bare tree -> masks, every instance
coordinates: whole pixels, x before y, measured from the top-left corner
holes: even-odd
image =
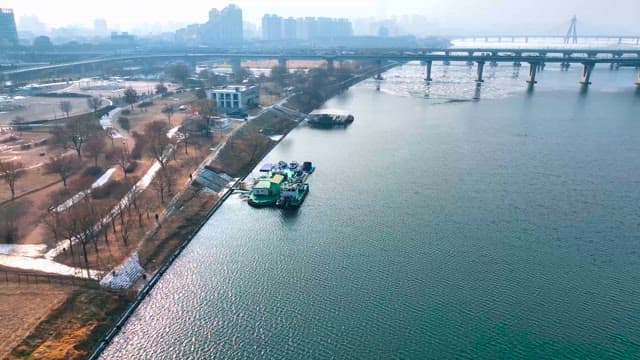
[[[131,106],[131,110],[133,111],[133,106],[138,100],[139,96],[136,90],[131,87],[128,87],[124,92],[124,101]]]
[[[180,127],[179,131],[183,136],[183,140],[185,152],[186,155],[188,155],[188,149],[189,141],[190,141],[188,129],[184,125]]]
[[[19,240],[20,236],[20,228],[19,224],[28,212],[32,205],[28,200],[23,200],[19,201],[13,201],[6,205],[0,208],[0,242],[9,243],[13,243]]]
[[[133,229],[134,223],[133,218],[132,220],[130,216],[124,216],[124,214],[120,215],[124,217],[119,228],[118,229],[118,233],[121,239],[125,246],[126,247],[130,246],[129,245],[129,241],[131,237]]]
[[[68,156],[59,156],[57,157],[51,157],[47,163],[45,163],[45,170],[49,173],[53,173],[59,175],[66,189],[67,185],[67,180],[78,168],[78,161]]]
[[[70,145],[76,152],[79,159],[81,159],[81,151],[83,146],[87,141],[101,133],[100,127],[96,123],[77,119],[75,121],[70,121],[63,127],[58,127],[53,130],[54,143],[61,145],[66,149]]]
[[[168,161],[167,152],[169,150],[171,142],[167,135],[169,129],[165,121],[160,120],[156,120],[146,124],[144,133],[147,141],[146,148],[150,156],[159,162],[163,170],[165,169]]]
[[[162,112],[166,114],[168,121],[170,127],[171,125],[171,119],[176,110],[174,106],[170,104],[168,104],[163,107]]]
[[[91,96],[93,97],[87,98],[87,103],[89,106],[89,107],[93,109],[94,115],[95,116],[97,117],[97,112],[101,105],[102,101],[99,97]]]
[[[112,160],[115,160],[122,170],[126,179],[127,176],[126,169],[128,165],[131,161],[131,155],[126,145],[121,147],[115,147],[110,151],[109,156]]]
[[[54,210],[57,203],[53,203],[48,209],[47,213],[45,215],[42,219],[44,226],[50,231],[53,236],[54,244],[56,244],[63,239],[61,237],[62,232],[61,225],[60,213]]]
[[[166,96],[168,92],[168,88],[162,83],[158,83],[155,88],[156,90],[156,94],[161,95],[162,97]]]
[[[60,102],[59,107],[62,112],[65,113],[67,119],[68,117],[69,119],[69,115],[72,110],[72,105],[70,101],[66,101],[66,100]]]
[[[158,198],[150,191],[144,191],[138,195],[139,211],[145,214],[148,221],[152,220],[151,219],[151,212],[158,206],[157,202]]]
[[[184,85],[186,84],[191,72],[191,70],[188,65],[181,63],[177,64],[174,64],[165,69],[165,73],[166,73],[172,78],[176,81]]]
[[[6,182],[10,189],[11,193],[11,200],[15,199],[15,191],[16,183],[19,179],[25,175],[24,166],[23,162],[15,161],[4,161],[0,160],[0,177]]]
[[[64,234],[70,241],[70,248],[73,247],[72,242],[74,238],[81,246],[84,265],[88,276],[90,275],[89,268],[89,263],[87,245],[93,242],[96,255],[99,260],[99,249],[97,245],[97,241],[99,236],[99,226],[101,222],[101,217],[105,214],[102,214],[94,201],[84,201],[79,203],[63,213],[61,217],[61,228]]]
[[[161,200],[161,204],[165,204],[165,195],[172,196],[172,187],[176,177],[176,171],[171,171],[168,167],[166,171],[160,171],[152,183],[152,187],[157,193]]]
[[[106,142],[104,136],[94,136],[86,142],[86,146],[84,148],[86,153],[88,153],[90,157],[94,160],[94,166],[97,167],[98,163],[99,156],[103,154],[106,147]]]
[[[215,100],[211,99],[204,99],[196,102],[194,106],[195,108],[205,121],[206,125],[205,128],[207,134],[210,134],[210,130],[211,118],[217,115],[217,104]]]

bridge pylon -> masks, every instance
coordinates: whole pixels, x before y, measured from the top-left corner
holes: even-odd
[[[576,18],[575,14],[571,20],[571,23],[567,32],[564,38],[564,44],[569,44],[570,42],[574,44],[578,43],[577,31],[576,27],[577,17]]]

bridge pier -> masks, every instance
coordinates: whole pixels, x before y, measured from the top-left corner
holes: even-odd
[[[537,82],[536,80],[536,76],[537,70],[540,65],[539,63],[535,62],[530,62],[529,65],[530,65],[529,70],[529,76],[527,82],[530,89],[534,87],[534,86]]]
[[[232,72],[234,74],[239,74],[241,71],[241,59],[239,58],[232,58],[230,61]]]
[[[382,60],[380,59],[379,58],[376,62],[377,70],[377,74],[375,78],[377,80],[384,80],[384,78],[382,76],[382,70],[381,72],[382,64]]]
[[[332,58],[329,58],[325,59],[327,63],[326,65],[328,73],[329,72],[333,72],[334,68],[334,60]]]
[[[431,82],[432,80],[431,74],[432,72],[432,61],[426,61],[425,64],[426,65],[425,72],[426,72],[425,77],[425,81],[427,82]]]
[[[590,77],[594,67],[595,67],[595,63],[593,62],[584,62],[583,65],[583,74],[580,83],[585,86],[591,84],[590,79]]]
[[[518,68],[522,66],[521,62],[517,61],[513,63],[513,67],[515,68]]]
[[[473,100],[480,100],[481,96],[481,89],[482,87],[480,83],[477,83],[475,87],[474,93]]]
[[[567,61],[561,63],[561,71],[568,71],[569,69],[571,64]],[[569,53],[564,53],[563,56],[563,58],[567,59],[571,57],[571,54]]]
[[[476,83],[480,83],[484,82],[483,77],[483,73],[485,61],[477,61],[478,66],[477,69]]]
[[[499,64],[495,61],[491,61],[490,64],[491,67],[497,67],[498,65]]]
[[[637,70],[637,75],[635,84],[640,88],[640,69]]]
[[[287,69],[287,59],[282,57],[278,59],[278,65],[281,67],[285,67],[283,68]]]

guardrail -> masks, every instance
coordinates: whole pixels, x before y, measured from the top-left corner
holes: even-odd
[[[17,271],[5,269],[0,269],[0,283],[36,284],[55,284],[85,287],[96,289],[100,287],[98,282],[92,279],[80,278],[69,276],[51,274]]]

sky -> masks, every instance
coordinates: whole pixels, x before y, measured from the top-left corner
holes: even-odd
[[[564,32],[570,19],[576,13],[580,24],[591,32],[600,31],[640,35],[640,0],[539,0],[535,1],[527,0],[234,0],[235,4],[242,8],[245,20],[258,24],[264,13],[275,13],[282,16],[322,16],[356,18],[397,16],[411,14],[426,16],[454,32],[460,33],[477,31],[487,33],[492,29],[515,30],[526,28],[529,32],[539,28],[539,33]],[[95,18],[105,18],[110,28],[126,30],[157,24],[167,29],[190,23],[206,22],[208,10],[214,7],[221,9],[230,2],[224,1],[182,0],[178,1],[157,1],[151,6],[149,1],[114,0],[95,2],[80,2],[76,0],[0,0],[0,7],[13,9],[18,23],[21,16],[34,15],[50,27],[79,25],[91,27]]]

